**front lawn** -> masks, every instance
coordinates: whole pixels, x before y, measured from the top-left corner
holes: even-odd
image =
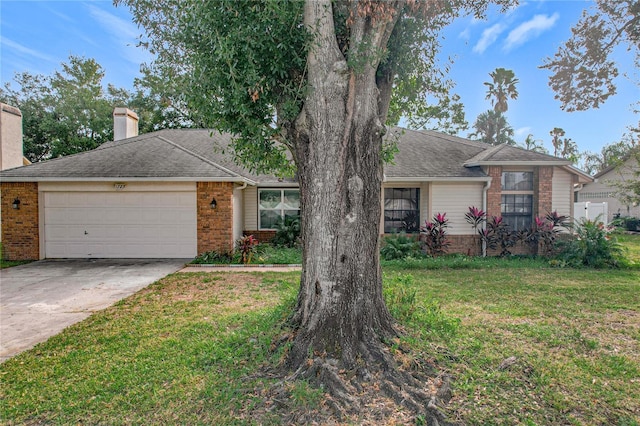
[[[616,234],[615,236],[618,242],[622,244],[625,248],[626,253],[625,254],[627,258],[637,266],[640,267],[640,233],[636,233],[632,234],[628,233],[622,233],[620,234]]]
[[[319,422],[323,419],[322,393],[302,383],[289,383],[290,397],[264,407],[264,389],[277,380],[262,373],[260,367],[276,363],[283,354],[270,345],[281,335],[281,325],[293,306],[300,273],[219,273],[176,273],[165,278],[112,307],[98,313],[32,349],[0,365],[0,418],[7,424],[273,424],[293,422],[301,412],[317,411]],[[453,376],[453,398],[446,410],[450,419],[466,424],[600,424],[639,425],[640,415],[640,270],[551,269],[538,262],[520,267],[496,261],[486,268],[447,267],[428,270],[389,264],[384,267],[386,295],[390,309],[403,323],[407,334],[393,346],[411,348],[417,362],[436,362],[442,372]],[[349,420],[355,425],[367,420],[367,413]]]

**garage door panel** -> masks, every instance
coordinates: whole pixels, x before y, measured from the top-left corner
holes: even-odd
[[[59,225],[51,225],[46,227],[45,238],[46,240],[57,241],[61,241],[66,239],[79,241],[85,238],[75,225],[65,225],[61,224]]]
[[[44,193],[45,207],[45,256],[49,258],[64,257],[124,258],[165,257],[193,257],[197,254],[196,209],[196,192],[68,192]]]

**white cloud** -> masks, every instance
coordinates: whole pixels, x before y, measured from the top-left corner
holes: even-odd
[[[506,50],[510,50],[513,48],[523,44],[529,40],[538,36],[545,31],[546,31],[553,27],[559,18],[559,14],[555,12],[552,16],[544,15],[536,15],[531,19],[521,24],[510,32],[507,37],[504,48]]]
[[[473,52],[481,54],[492,44],[496,41],[499,35],[505,30],[505,25],[498,23],[484,30],[480,39],[473,48]]]
[[[1,37],[1,44],[7,48],[12,50],[22,56],[30,56],[38,59],[47,61],[52,62],[56,62],[55,58],[51,56],[41,52],[32,49],[4,37]]]
[[[133,23],[108,12],[96,6],[90,5],[86,5],[91,16],[105,29],[112,39],[121,50],[121,55],[128,61],[138,65],[143,62],[148,61],[151,56],[148,52],[141,48],[137,47],[138,37],[140,33],[137,27]]]
[[[89,10],[90,15],[102,26],[115,37],[119,39],[126,40],[134,39],[137,37],[138,33],[134,24],[126,20],[120,18],[96,6],[90,5],[85,5]]]

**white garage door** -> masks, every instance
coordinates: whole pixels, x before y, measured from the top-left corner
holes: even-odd
[[[45,258],[188,258],[196,256],[197,246],[196,221],[196,192],[44,192],[44,204]]]

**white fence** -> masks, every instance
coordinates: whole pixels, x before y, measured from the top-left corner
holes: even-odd
[[[608,202],[602,202],[599,203],[595,202],[575,202],[574,205],[574,220],[577,222],[583,219],[587,219],[592,221],[598,219],[596,220],[603,222],[606,226],[608,223]]]

